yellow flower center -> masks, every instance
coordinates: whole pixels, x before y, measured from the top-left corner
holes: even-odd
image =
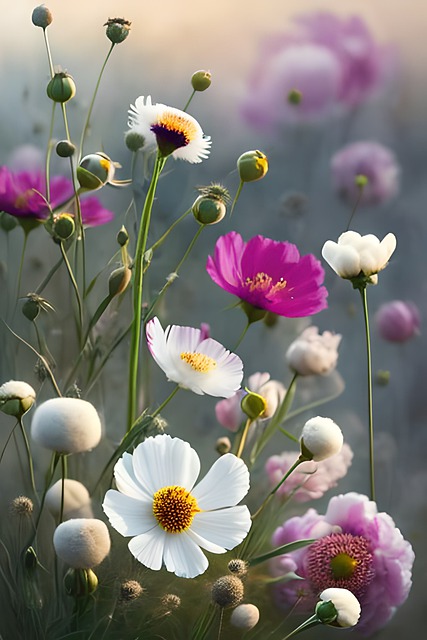
[[[248,288],[250,293],[257,292],[268,292],[271,296],[282,290],[287,286],[287,281],[282,278],[277,282],[273,283],[272,277],[267,274],[263,272],[258,272],[254,278],[247,277],[244,283],[244,285]]]
[[[181,359],[191,366],[194,370],[200,373],[206,373],[212,370],[217,366],[217,362],[212,358],[204,354],[196,352],[182,352],[180,355]]]
[[[162,529],[169,533],[181,533],[189,529],[193,520],[195,514],[201,511],[198,506],[196,499],[184,488],[179,486],[169,486],[160,489],[153,495],[153,513],[159,524]]]
[[[158,118],[158,125],[167,130],[178,134],[184,138],[185,142],[184,146],[197,137],[197,128],[194,122],[188,120],[185,116],[171,112],[166,111]]]
[[[352,557],[344,552],[337,555],[330,560],[330,564],[333,574],[336,579],[343,578],[349,578],[353,575],[356,568],[358,564],[358,560]]]

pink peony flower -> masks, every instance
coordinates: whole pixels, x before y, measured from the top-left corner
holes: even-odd
[[[216,243],[214,257],[208,256],[206,269],[213,281],[225,290],[235,295],[253,307],[287,317],[303,317],[315,314],[327,307],[327,290],[323,285],[324,271],[319,261],[311,254],[301,257],[296,246],[288,242],[279,242],[257,235],[246,244],[237,232],[231,232],[220,237]]]
[[[392,199],[398,193],[399,187],[400,167],[393,152],[385,146],[373,141],[361,141],[346,145],[332,156],[331,163],[332,184],[337,193],[347,202],[354,205],[358,200],[360,205],[377,205],[385,203]],[[359,174],[367,177],[367,182],[360,195],[360,188],[356,183],[356,178]]]
[[[385,340],[392,342],[404,342],[419,334],[420,326],[421,322],[419,310],[415,304],[411,302],[407,302],[395,300],[384,304],[379,308],[375,316],[375,320],[378,331],[381,337]]]
[[[338,348],[340,344],[342,336],[326,331],[321,334],[316,326],[308,326],[297,339],[292,342],[287,351],[285,357],[288,364],[292,370],[303,376],[312,375],[326,375],[335,369],[338,359]]]
[[[308,461],[302,463],[297,468],[281,486],[277,492],[278,495],[291,496],[298,502],[305,502],[322,497],[324,493],[337,485],[338,480],[345,476],[352,461],[353,453],[349,445],[345,443],[340,452],[320,462]],[[275,487],[285,474],[295,462],[298,455],[294,452],[286,451],[281,454],[271,456],[267,461],[265,467],[271,486]]]
[[[48,218],[49,210],[44,197],[45,191],[45,177],[41,171],[29,172],[25,171],[14,173],[4,166],[0,170],[0,209],[19,218],[29,218],[38,219],[42,221]],[[81,205],[82,218],[85,226],[96,226],[104,224],[113,219],[113,213],[103,207],[98,199],[94,197],[89,197],[82,200]],[[54,176],[50,181],[50,205],[53,210],[73,197],[73,187],[71,182],[68,178],[61,176]],[[66,210],[69,214],[74,212]]]
[[[303,580],[290,580],[275,587],[277,602],[290,608],[299,600],[298,607],[311,611],[320,592],[329,587],[347,588],[358,598],[362,609],[358,630],[364,635],[370,635],[384,626],[407,597],[411,587],[411,577],[414,553],[409,542],[405,540],[388,513],[378,512],[376,504],[363,495],[352,492],[331,498],[325,516],[319,515],[315,509],[309,509],[303,516],[290,518],[274,532],[272,544],[278,546],[301,539],[315,538],[316,542],[309,546],[279,557],[272,562],[272,571],[277,577],[293,571]]]

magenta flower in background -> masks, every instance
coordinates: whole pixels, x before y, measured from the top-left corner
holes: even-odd
[[[318,514],[316,510],[310,508],[304,515],[291,518],[274,532],[272,544],[278,546],[301,539],[315,538],[316,542],[309,546],[279,557],[272,561],[271,568],[276,577],[292,572],[304,579],[292,580],[275,585],[275,595],[279,604],[290,608],[298,601],[298,610],[311,611],[317,599],[318,594],[326,588],[334,587],[349,589],[358,599],[362,608],[361,617],[357,628],[364,636],[372,634],[384,626],[407,597],[410,591],[414,553],[409,542],[405,540],[391,517],[386,513],[377,511],[376,503],[361,494],[352,492],[331,498],[325,516]]]
[[[359,205],[377,205],[385,203],[392,199],[399,192],[400,168],[395,155],[390,149],[376,142],[370,141],[361,141],[346,145],[332,156],[331,165],[332,184],[337,193],[347,202],[354,205],[359,199]],[[360,188],[356,183],[356,178],[359,174],[368,178],[360,196]]]
[[[296,246],[288,242],[280,242],[258,235],[245,243],[238,232],[230,232],[217,240],[213,257],[208,257],[206,269],[213,281],[226,291],[235,295],[253,307],[287,317],[303,317],[315,314],[327,307],[327,290],[323,285],[324,271],[319,261],[312,255],[301,256]]]
[[[43,173],[39,171],[33,172],[12,172],[4,165],[0,170],[0,210],[4,211],[19,218],[34,218],[43,221],[49,217],[49,209],[43,196],[45,192],[45,178]],[[82,219],[85,226],[96,226],[107,223],[114,217],[112,212],[102,206],[99,200],[93,196],[81,200]],[[53,176],[50,181],[50,204],[53,210],[73,197],[73,187],[71,181],[63,176]],[[66,210],[69,214],[74,212]]]
[[[385,340],[392,342],[404,342],[419,334],[421,321],[419,309],[413,302],[408,302],[395,300],[384,304],[379,308],[375,316],[375,322],[380,336]]]
[[[336,486],[338,481],[346,475],[353,458],[353,453],[349,445],[344,443],[340,452],[319,462],[307,461],[300,464],[297,468],[279,488],[276,494],[284,496],[292,496],[294,500],[301,503],[321,498],[325,492]],[[266,462],[265,468],[272,488],[275,487],[295,462],[298,453],[286,451],[278,455],[272,455]]]
[[[249,79],[247,92],[242,105],[243,116],[251,125],[261,128],[273,128],[283,122],[312,120],[329,115],[338,107],[350,108],[360,105],[374,93],[382,89],[391,74],[392,58],[391,48],[379,45],[361,17],[351,16],[347,18],[339,17],[327,12],[315,12],[296,17],[294,28],[282,34],[269,36],[262,46],[257,63]],[[292,88],[301,92],[302,98],[300,105],[290,105],[286,98]]]

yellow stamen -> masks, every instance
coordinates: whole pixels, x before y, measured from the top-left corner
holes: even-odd
[[[158,124],[167,130],[177,132],[184,136],[187,144],[197,137],[198,130],[194,122],[190,121],[184,116],[171,112],[166,111],[158,118]]]
[[[216,361],[212,358],[204,354],[196,352],[182,352],[180,355],[181,359],[191,366],[194,370],[200,373],[206,373],[214,369],[217,365]]]
[[[28,205],[30,199],[33,195],[35,193],[33,189],[29,189],[24,192],[19,194],[15,200],[14,204],[15,208],[20,209],[25,209]]]
[[[246,278],[244,285],[248,288],[251,293],[255,291],[262,292],[267,292],[273,295],[278,292],[284,289],[287,285],[287,281],[282,278],[277,282],[273,284],[272,278],[267,274],[263,272],[258,272],[254,278]]]
[[[196,513],[201,511],[198,506],[197,501],[185,488],[178,486],[168,486],[158,490],[153,497],[153,513],[159,524],[162,529],[169,533],[180,533],[189,529]]]
[[[108,174],[110,170],[111,164],[110,160],[105,159],[107,158],[100,157],[99,159],[99,163],[104,169],[107,173]]]

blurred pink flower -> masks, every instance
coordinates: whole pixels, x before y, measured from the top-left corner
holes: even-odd
[[[320,462],[308,461],[302,463],[297,468],[281,486],[277,492],[278,495],[291,496],[298,502],[305,502],[322,497],[325,492],[337,485],[338,480],[345,476],[353,458],[353,453],[349,445],[345,443],[340,452]],[[285,474],[295,462],[298,453],[286,451],[281,454],[271,456],[267,461],[265,467],[272,487],[276,486]]]
[[[286,353],[286,361],[291,368],[300,375],[325,375],[331,372],[336,366],[338,359],[338,349],[342,336],[326,331],[321,334],[316,326],[308,326],[301,334],[298,338],[291,343]]]
[[[381,337],[385,340],[392,342],[404,342],[419,334],[420,326],[421,322],[419,310],[413,302],[408,302],[395,300],[384,304],[379,308],[375,316],[375,320],[378,331]]]
[[[19,218],[29,218],[38,219],[42,221],[49,217],[49,209],[44,198],[45,190],[45,177],[41,171],[31,172],[24,171],[13,173],[7,167],[3,165],[0,169],[0,209]],[[96,197],[86,197],[81,202],[81,209],[84,226],[97,226],[109,222],[115,216],[112,212],[104,208]],[[73,197],[73,187],[71,182],[68,178],[61,176],[53,176],[50,181],[50,205],[53,211],[61,205],[66,203]],[[74,213],[68,205],[67,213]]]
[[[374,141],[361,141],[348,144],[334,154],[331,159],[331,173],[333,186],[341,198],[353,205],[358,201],[359,205],[378,205],[389,201],[399,192],[400,168],[394,153],[386,147]],[[366,176],[367,181],[360,196],[360,187],[355,183],[358,175]]]
[[[287,317],[303,317],[315,314],[327,307],[327,290],[323,285],[324,271],[319,261],[311,254],[300,256],[296,245],[286,242],[278,242],[259,235],[254,237],[246,244],[238,232],[230,232],[217,240],[213,257],[208,257],[206,269],[213,281],[226,291],[235,295],[253,307]]]
[[[328,115],[338,106],[354,107],[362,103],[375,92],[383,88],[389,76],[392,59],[391,48],[377,43],[362,18],[357,16],[339,17],[327,12],[315,12],[296,17],[294,28],[282,34],[270,35],[262,46],[258,61],[249,79],[248,88],[242,107],[243,115],[251,125],[263,128],[273,128],[282,122],[311,120]],[[300,105],[290,105],[286,97],[292,89],[302,92],[302,99]]]
[[[359,600],[362,610],[357,630],[364,635],[373,634],[387,623],[401,604],[406,600],[410,590],[414,553],[409,542],[405,540],[388,513],[378,512],[376,503],[361,494],[351,492],[331,498],[325,516],[318,514],[316,510],[310,509],[302,516],[288,519],[273,535],[272,544],[278,546],[302,539],[315,538],[316,542],[291,553],[277,557],[271,564],[272,571],[276,577],[292,572],[303,578],[283,582],[275,586],[276,599],[282,606],[291,607],[297,602],[299,610],[312,611],[318,595],[325,588],[335,587],[349,589]]]

